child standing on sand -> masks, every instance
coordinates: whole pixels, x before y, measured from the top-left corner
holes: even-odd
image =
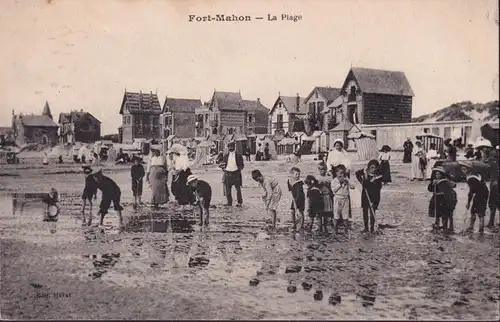
[[[427,190],[433,194],[429,203],[429,216],[435,218],[435,222],[432,229],[436,231],[439,229],[440,221],[441,220],[443,224],[444,233],[448,235],[448,231],[453,231],[453,214],[457,201],[456,192],[452,189],[456,188],[456,184],[448,179],[448,175],[446,171],[443,167],[436,167],[432,169],[431,176],[431,182],[428,186]]]
[[[469,186],[468,200],[466,208],[471,210],[470,224],[466,231],[472,233],[474,229],[474,225],[477,217],[479,218],[479,232],[482,233],[484,232],[484,219],[486,210],[488,203],[489,190],[485,183],[479,174],[475,175],[471,175],[467,177],[467,182]],[[472,208],[471,205],[471,200],[472,202]]]
[[[307,187],[307,191],[308,215],[311,220],[308,228],[309,232],[312,232],[314,222],[314,218],[319,217],[322,212],[323,212],[324,206],[323,196],[321,192],[318,187],[318,182],[316,178],[312,175],[308,175],[304,181]],[[320,226],[320,231],[324,228]]]
[[[136,156],[133,159],[134,164],[132,165],[131,170],[132,190],[134,198],[134,208],[137,208],[138,205],[142,203],[141,199],[143,188],[143,179],[145,176],[145,172],[144,168],[142,164],[142,159]]]
[[[361,232],[368,232],[369,224],[370,219],[370,231],[374,233],[375,219],[375,212],[378,208],[380,202],[382,185],[382,176],[377,174],[377,170],[379,169],[379,162],[376,160],[371,160],[368,164],[367,168],[358,170],[355,174],[358,181],[362,184],[363,190],[361,196],[361,204],[363,211],[364,230]]]
[[[280,201],[282,193],[278,183],[275,178],[269,177],[265,178],[259,170],[253,170],[251,174],[253,179],[259,183],[264,190],[265,194],[262,198],[266,207],[266,209],[271,216],[272,224],[271,229],[276,229],[276,219],[277,215],[276,211]]]
[[[96,198],[98,188],[97,183],[92,175],[92,169],[88,166],[84,166],[82,167],[85,177],[85,186],[82,195],[82,206],[81,211],[82,217],[82,226],[88,225],[90,226],[92,222],[92,200]],[[88,201],[89,205],[89,219],[87,223],[85,213],[85,208]]]
[[[348,228],[344,220],[345,216],[349,214],[350,209],[350,205],[349,198],[350,198],[349,189],[354,189],[354,187],[349,181],[346,175],[346,167],[341,164],[334,167],[335,174],[335,178],[331,181],[331,187],[333,194],[334,225],[335,233],[338,234],[338,230],[341,223],[342,224],[346,232]]]
[[[292,195],[291,213],[293,226],[293,230],[298,230],[296,229],[304,230],[304,217],[305,203],[304,182],[300,178],[301,170],[293,166],[290,171],[291,177],[287,182],[288,188]]]
[[[323,198],[323,205],[324,203],[323,212],[319,216],[320,221],[322,229],[326,234],[327,230],[327,222],[332,220],[333,218],[334,205],[333,202],[333,193],[331,185],[332,183],[332,178],[327,175],[328,169],[326,163],[322,162],[318,165],[318,170],[319,174],[316,178],[318,182],[318,187],[322,194]],[[334,226],[333,221],[332,224]]]

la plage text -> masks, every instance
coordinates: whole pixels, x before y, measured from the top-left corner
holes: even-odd
[[[302,20],[302,15],[298,15],[284,14],[279,15],[267,14],[267,16],[258,16],[240,15],[230,14],[232,15],[220,14],[214,15],[207,15],[203,16],[195,15],[188,15],[188,21],[191,22],[247,22],[264,20],[265,21],[284,21],[297,22]]]

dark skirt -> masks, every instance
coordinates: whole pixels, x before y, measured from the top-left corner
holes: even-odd
[[[186,205],[190,203],[194,200],[192,191],[187,187],[187,178],[191,173],[189,169],[187,170],[180,170],[172,181],[171,188],[172,193],[179,204],[180,205]]]
[[[382,182],[387,183],[392,181],[391,176],[390,165],[388,160],[382,160],[381,163],[381,168]]]
[[[412,161],[411,152],[413,151],[404,151],[403,162],[404,163],[411,163]]]
[[[488,204],[489,208],[500,208],[499,205],[498,186],[499,185],[491,185],[490,183],[490,189]]]

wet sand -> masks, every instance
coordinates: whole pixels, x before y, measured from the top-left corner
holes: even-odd
[[[79,212],[83,178],[75,165],[36,167],[20,165],[0,176],[1,316],[7,319],[329,319],[491,320],[499,318],[500,275],[498,270],[500,245],[498,230],[467,236],[457,234],[449,238],[430,232],[433,219],[426,216],[429,196],[424,182],[407,181],[408,165],[393,165],[393,183],[383,188],[379,215],[398,228],[383,230],[383,234],[361,234],[362,221],[360,208],[353,211],[353,230],[345,236],[293,235],[288,231],[291,196],[285,189],[290,165],[274,162],[256,164],[251,162],[244,169],[244,205],[241,209],[224,207],[220,170],[213,166],[192,171],[212,185],[216,209],[211,209],[211,226],[201,231],[192,212],[177,213],[172,204],[159,211],[151,211],[148,205],[133,211],[128,167],[113,167],[104,171],[122,187],[126,233],[117,232],[117,217],[111,209],[105,220],[105,228],[82,227]],[[250,171],[258,167],[266,174],[273,175],[281,184],[283,196],[278,214],[280,220],[278,232],[271,234],[265,232],[267,217],[262,205],[262,189],[250,178]],[[22,200],[13,205],[11,193],[37,193],[47,191],[52,186],[60,191],[62,211],[57,222],[43,222],[43,205],[27,198],[21,213]],[[457,189],[459,200],[455,214],[456,232],[464,227],[466,185],[460,182]],[[314,162],[299,164],[304,174],[317,174]],[[145,185],[144,201],[149,200],[151,190]]]

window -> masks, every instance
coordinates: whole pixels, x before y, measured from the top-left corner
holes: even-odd
[[[315,113],[319,115],[322,111],[324,108],[324,102],[317,102],[317,113]]]
[[[315,98],[319,98],[317,97],[319,96],[317,90],[315,93]]]
[[[430,128],[424,128],[423,131],[425,133],[430,133]]]
[[[440,132],[439,128],[438,127],[434,127],[433,129],[432,127],[432,134],[437,135],[439,136]]]
[[[251,123],[253,122],[253,116],[251,113],[248,117],[248,122]]]
[[[228,134],[233,134],[234,131],[233,128],[228,128]]]
[[[153,117],[153,126],[157,126],[159,123],[159,117]]]
[[[350,95],[356,95],[356,87],[355,86],[351,86],[350,91]]]
[[[279,129],[283,129],[283,116],[282,114],[278,114],[277,117],[277,121],[276,128]]]
[[[313,103],[309,103],[309,112],[311,115],[314,114],[314,108]]]
[[[450,138],[451,138],[451,127],[445,127],[444,130],[444,137],[445,139]]]
[[[205,122],[207,122],[208,124],[209,118],[209,114],[205,114]]]
[[[278,105],[278,107],[280,107],[281,109],[282,105],[282,102],[280,101]]]

